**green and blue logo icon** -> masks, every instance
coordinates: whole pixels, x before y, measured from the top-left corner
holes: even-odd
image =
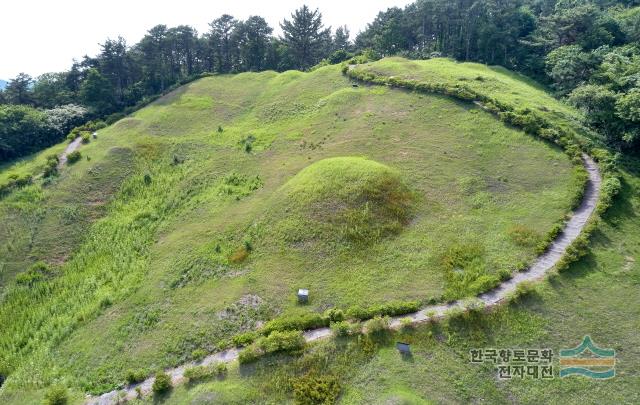
[[[589,378],[600,379],[607,379],[615,376],[615,370],[616,358],[614,349],[603,349],[596,346],[593,342],[590,336],[586,335],[581,344],[571,349],[564,349],[559,351],[560,377],[566,377],[572,375],[581,375]]]

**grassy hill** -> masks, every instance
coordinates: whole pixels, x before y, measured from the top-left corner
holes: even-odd
[[[0,200],[0,278],[2,293],[0,313],[0,374],[8,377],[0,392],[3,402],[39,401],[48,385],[59,383],[69,386],[79,401],[85,392],[98,393],[123,385],[127,369],[151,371],[176,365],[227,344],[231,337],[275,317],[403,300],[438,302],[475,295],[530,263],[546,233],[570,211],[583,186],[584,174],[559,148],[509,127],[481,108],[445,97],[353,83],[333,65],[310,72],[258,73],[210,77],[189,84],[106,129],[80,150],[84,159],[63,168],[59,177],[24,187]],[[383,397],[400,403],[425,398],[446,402],[484,398],[507,402],[507,398],[532,399],[546,386],[516,382],[509,386],[495,380],[492,369],[469,367],[465,354],[473,345],[574,345],[585,329],[604,344],[613,341],[598,332],[619,317],[633,316],[634,306],[627,306],[597,325],[604,304],[620,305],[618,292],[637,284],[637,239],[622,241],[623,229],[633,229],[637,199],[635,174],[626,175],[625,199],[596,238],[602,249],[538,297],[499,312],[482,324],[423,327],[405,337],[417,346],[414,363],[400,363],[388,341],[363,349],[361,342],[325,342],[299,359],[279,358],[277,372],[266,362],[248,370],[232,368],[227,379],[176,391],[169,401],[261,402],[265,395],[277,402],[291,399],[292,386],[281,382],[318,362],[341,383],[345,403],[371,403]],[[462,80],[491,93],[508,96],[513,102],[528,103],[580,134],[573,122],[576,113],[517,76],[501,70],[441,60],[410,62],[393,58],[362,67],[384,74]],[[0,175],[40,171],[48,153],[61,151],[62,144],[40,154],[2,168]],[[637,345],[626,321],[617,336],[632,352]],[[295,295],[298,288],[310,289],[310,304],[298,306]],[[605,392],[632,391],[626,380],[616,380]],[[620,283],[609,283],[594,267],[614,273]],[[622,274],[613,268],[615,264],[632,263]],[[580,312],[583,299],[599,303]],[[567,387],[554,385],[561,395]],[[571,389],[585,388],[579,381]],[[393,373],[378,373],[388,367]]]

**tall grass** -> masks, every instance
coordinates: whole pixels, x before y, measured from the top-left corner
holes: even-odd
[[[186,170],[157,163],[148,167],[157,181],[147,184],[141,174],[132,175],[123,185],[119,196],[110,208],[109,215],[95,224],[82,247],[60,270],[60,276],[51,279],[43,278],[27,285],[17,284],[8,287],[0,303],[0,361],[11,375],[6,385],[20,385],[43,386],[56,376],[56,367],[34,367],[32,362],[47,361],[49,350],[75,330],[81,324],[91,319],[115,302],[128,295],[139,285],[147,268],[148,250],[158,225],[178,207],[185,196],[178,184],[186,175]],[[23,363],[31,354],[36,359]]]

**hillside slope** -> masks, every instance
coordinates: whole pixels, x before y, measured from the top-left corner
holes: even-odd
[[[637,159],[626,159],[619,162],[622,173],[623,187],[612,208],[606,213],[593,236],[587,256],[560,274],[544,282],[526,296],[488,315],[461,317],[442,324],[436,323],[376,338],[338,339],[323,342],[305,350],[303,355],[292,360],[289,356],[271,357],[253,367],[232,367],[224,382],[214,380],[200,384],[180,386],[165,401],[170,404],[203,403],[210,401],[224,403],[262,403],[266,397],[275,402],[288,402],[307,387],[328,396],[339,395],[338,402],[346,404],[433,403],[565,403],[569,404],[602,403],[636,404],[640,401],[640,379],[636,366],[640,361],[638,329],[640,325],[640,269],[637,264],[640,259],[640,182]],[[510,349],[530,349],[551,348],[554,352],[555,379],[536,379],[529,376],[499,379],[497,366],[491,363],[471,364],[470,350],[483,348]],[[588,334],[599,347],[614,348],[616,352],[616,376],[608,380],[595,380],[578,376],[558,378],[558,355],[559,349],[575,347]],[[489,68],[474,64],[457,64],[436,60],[411,63],[428,72],[430,64],[440,64],[439,77],[453,84],[461,74],[474,75]],[[539,89],[526,87],[525,83],[520,83],[524,99],[536,100],[543,96]],[[400,356],[394,346],[397,339],[411,344],[412,356]],[[377,70],[381,64],[392,66],[403,60],[384,60],[371,65]],[[543,106],[552,110],[561,105],[551,98]],[[498,84],[509,83],[508,79],[496,74]],[[413,74],[398,67],[395,74]],[[505,90],[494,93],[499,98]]]
[[[127,369],[152,370],[181,363],[225,344],[231,336],[276,316],[376,304],[394,300],[440,301],[476,295],[500,278],[525,266],[534,258],[541,238],[572,208],[585,176],[560,150],[501,123],[482,109],[443,97],[422,95],[376,86],[354,86],[334,65],[311,72],[254,73],[206,78],[183,87],[99,133],[97,138],[80,149],[84,159],[64,168],[57,179],[27,186],[0,200],[0,215],[7,226],[0,232],[3,292],[0,304],[2,374],[8,376],[0,395],[6,401],[41,397],[42,388],[61,380],[81,397],[84,392],[98,393],[122,385]],[[2,171],[36,170],[46,152]],[[295,290],[309,287],[312,298],[308,306],[295,305]],[[380,190],[393,191],[394,200],[379,199]],[[47,263],[24,272],[37,259]],[[309,226],[310,217],[324,226]],[[371,180],[357,182],[372,173]]]

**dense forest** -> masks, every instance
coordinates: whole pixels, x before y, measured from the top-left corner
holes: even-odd
[[[91,120],[105,120],[110,123],[176,86],[207,74],[270,70],[311,69],[319,64],[339,63],[361,53],[370,59],[396,55],[419,59],[441,56],[502,66],[524,73],[547,85],[560,96],[584,111],[585,123],[598,131],[611,146],[629,153],[640,151],[640,6],[640,0],[419,0],[402,9],[391,8],[381,13],[352,41],[347,27],[324,27],[321,12],[304,6],[280,23],[282,36],[273,36],[273,29],[262,17],[253,16],[243,21],[226,14],[213,20],[206,33],[199,33],[192,27],[184,25],[176,27],[154,26],[137,44],[129,45],[123,38],[106,39],[98,55],[75,61],[68,71],[44,74],[34,79],[25,73],[13,78],[0,93],[0,162],[28,154],[60,141],[74,127]]]

